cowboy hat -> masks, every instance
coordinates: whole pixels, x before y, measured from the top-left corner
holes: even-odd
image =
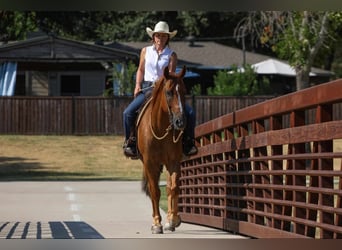
[[[167,23],[164,21],[159,21],[155,26],[153,31],[149,26],[148,28],[147,26],[146,31],[151,38],[152,38],[154,33],[165,33],[169,34],[170,38],[170,39],[174,37],[177,33],[177,30],[175,30],[171,32],[169,31],[169,27]]]

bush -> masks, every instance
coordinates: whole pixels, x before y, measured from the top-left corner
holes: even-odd
[[[245,96],[262,95],[271,93],[270,87],[270,83],[268,79],[264,77],[259,80],[257,74],[254,70],[250,65],[245,65],[244,69],[239,68],[235,65],[229,70],[222,70],[218,71],[216,75],[214,75],[214,87],[208,88],[208,95],[217,95],[240,96]]]

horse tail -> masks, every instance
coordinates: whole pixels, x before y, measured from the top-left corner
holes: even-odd
[[[148,181],[145,174],[145,170],[143,173],[142,180],[142,191],[145,192],[146,196],[149,196],[150,198],[150,194],[148,186]]]
[[[142,182],[142,191],[145,192],[146,196],[150,197],[150,191],[148,185],[148,179],[147,179],[145,171],[143,171]],[[159,178],[161,174],[163,169],[163,165],[160,165],[159,174]]]

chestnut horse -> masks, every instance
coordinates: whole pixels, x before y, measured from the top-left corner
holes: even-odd
[[[166,169],[167,183],[166,187],[168,204],[167,221],[164,226],[164,230],[174,231],[182,222],[178,213],[179,178],[180,176],[180,162],[182,159],[182,137],[183,131],[186,125],[185,106],[185,86],[183,80],[186,70],[185,65],[179,74],[169,72],[168,66],[164,69],[163,76],[156,82],[149,101],[142,111],[138,119],[137,126],[137,145],[140,159],[143,164],[143,189],[150,198],[152,203],[153,214],[152,212],[153,221],[151,229],[153,233],[163,233],[162,220],[159,209],[160,192],[159,183],[160,176],[165,165]]]

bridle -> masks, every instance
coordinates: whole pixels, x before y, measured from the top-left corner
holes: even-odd
[[[152,126],[152,111],[151,113],[150,128],[153,135],[155,139],[160,140],[162,140],[167,137],[167,136],[172,129],[173,131],[173,143],[177,143],[180,139],[183,133],[184,133],[184,129],[180,129],[180,131],[177,137],[176,136],[176,128],[175,130],[172,120],[173,122],[173,114],[170,107],[169,103],[167,103],[170,124],[169,125],[165,130],[165,132],[163,136],[157,136]],[[179,84],[177,83],[175,87],[176,89],[178,101],[178,103],[181,108],[181,112],[184,112],[183,107],[181,100],[181,97],[179,91]],[[164,91],[164,93],[166,96],[166,100],[168,100],[166,91]]]

